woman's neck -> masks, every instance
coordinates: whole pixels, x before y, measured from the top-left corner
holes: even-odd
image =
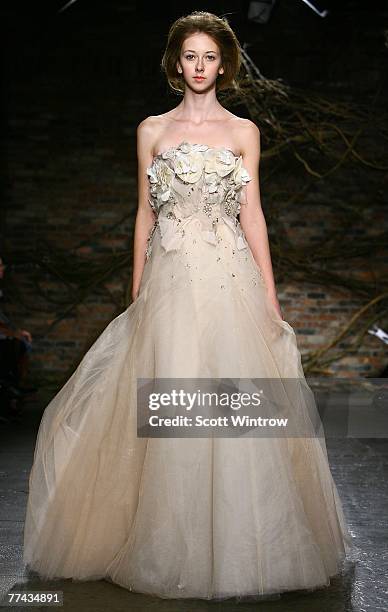
[[[214,91],[202,94],[197,94],[187,89],[183,99],[180,103],[174,110],[173,119],[180,121],[184,121],[199,125],[205,123],[206,121],[225,120],[225,110],[216,98]]]

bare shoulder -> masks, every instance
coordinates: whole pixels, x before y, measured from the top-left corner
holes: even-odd
[[[249,119],[243,118],[238,118],[238,129],[242,132],[244,136],[249,136],[249,135],[258,137],[260,135],[260,131],[259,128],[254,122]]]
[[[152,115],[147,117],[140,122],[137,127],[137,133],[138,151],[142,151],[145,149],[152,154],[154,152],[156,144],[166,128],[169,119],[168,117],[169,113],[165,113],[160,115]]]
[[[151,115],[147,117],[140,122],[137,127],[137,132],[144,132],[155,131],[155,129],[162,128],[166,124],[168,117],[168,113],[158,115]]]
[[[233,129],[234,133],[234,138],[243,156],[247,152],[257,149],[260,153],[260,131],[258,126],[254,122],[249,119],[236,117],[236,122],[235,120]]]
[[[148,116],[139,123],[137,127],[137,138],[143,142],[147,141],[152,138],[152,137],[158,129],[160,124],[159,116]]]
[[[139,160],[144,159],[148,164],[152,158],[156,137],[157,139],[160,128],[160,122],[158,116],[149,116],[144,119],[138,124],[136,132],[137,140],[137,152]]]

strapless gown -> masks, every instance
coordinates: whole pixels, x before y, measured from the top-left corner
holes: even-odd
[[[141,285],[136,301],[109,323],[82,359],[71,377],[46,407],[39,428],[30,478],[23,548],[24,565],[44,578],[105,579],[132,591],[168,598],[218,599],[280,593],[284,591],[319,588],[330,584],[330,577],[339,574],[352,542],[329,466],[324,436],[305,437],[139,437],[136,424],[137,378],[236,378],[299,379],[308,393],[293,327],[279,316],[267,297],[263,276],[254,259],[237,216],[246,201],[246,185],[251,179],[240,157],[227,148],[183,142],[155,156],[148,170],[149,201],[156,218],[148,239]],[[301,415],[316,409],[313,395],[304,394],[297,409]]]

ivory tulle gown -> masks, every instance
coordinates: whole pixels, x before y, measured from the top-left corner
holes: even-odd
[[[24,564],[45,578],[106,579],[134,591],[170,598],[222,598],[315,588],[330,584],[329,577],[339,573],[351,543],[338,493],[329,468],[324,438],[271,439],[264,437],[221,438],[140,438],[136,431],[136,377],[261,378],[298,378],[305,381],[295,334],[290,324],[281,319],[267,298],[265,284],[237,218],[240,207],[246,205],[246,184],[250,178],[239,157],[226,148],[184,142],[155,156],[148,170],[151,205],[157,216],[147,244],[146,261],[138,297],[125,311],[111,321],[88,351],[71,377],[47,406],[40,425],[30,479],[24,538]]]

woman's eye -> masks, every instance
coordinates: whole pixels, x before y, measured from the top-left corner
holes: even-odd
[[[189,59],[194,58],[194,55],[193,54],[189,54],[185,56],[187,60],[191,60]],[[211,55],[207,56],[207,59],[210,60],[214,60],[216,59],[215,56],[209,56]]]

